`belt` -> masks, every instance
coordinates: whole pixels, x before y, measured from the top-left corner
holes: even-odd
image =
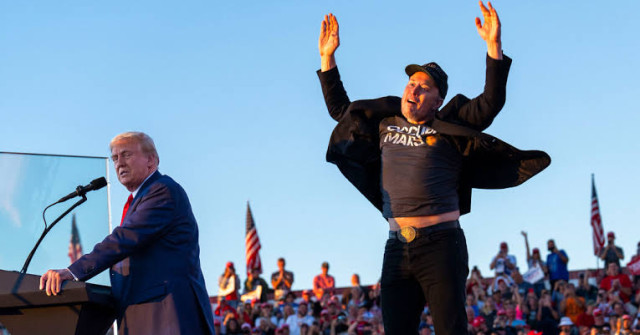
[[[411,227],[411,226],[404,227],[397,231],[389,231],[389,239],[397,239],[405,243],[410,243],[416,238],[420,236],[425,236],[431,233],[444,230],[450,229],[461,228],[458,220],[453,221],[449,221],[436,224],[431,226],[420,228]]]

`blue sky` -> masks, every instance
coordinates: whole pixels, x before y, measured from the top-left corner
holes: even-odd
[[[108,156],[108,141],[120,131],[142,130],[154,138],[160,154],[160,170],[178,180],[189,194],[200,228],[202,264],[210,294],[217,293],[217,279],[228,260],[244,264],[244,227],[246,204],[250,200],[263,248],[261,253],[266,273],[276,270],[276,259],[283,255],[296,275],[294,289],[308,288],[322,261],[329,261],[338,285],[348,285],[350,274],[359,273],[366,284],[378,280],[388,226],[377,211],[323,158],[334,121],[328,118],[315,72],[319,67],[317,41],[322,15],[333,11],[341,25],[341,44],[336,59],[351,100],[401,94],[407,79],[403,69],[407,64],[437,61],[449,75],[449,98],[458,92],[473,97],[483,90],[485,46],[475,30],[474,18],[481,14],[475,1],[243,1],[160,1],[58,1],[0,2],[0,151]],[[569,269],[595,267],[589,227],[590,175],[595,173],[605,230],[614,230],[629,259],[639,239],[637,193],[640,183],[636,175],[640,145],[636,138],[640,115],[634,101],[640,94],[639,40],[636,14],[640,9],[638,1],[619,1],[615,5],[598,2],[545,0],[533,2],[494,1],[503,24],[503,49],[513,60],[504,109],[487,132],[523,149],[547,150],[554,162],[546,171],[514,190],[474,191],[471,213],[460,220],[467,235],[471,266],[478,264],[484,274],[501,241],[506,241],[522,266],[525,260],[521,230],[528,230],[532,246],[542,247],[550,237],[570,255]],[[113,177],[111,181],[113,221],[118,221],[127,194]],[[94,177],[75,181],[75,185],[88,183]]]

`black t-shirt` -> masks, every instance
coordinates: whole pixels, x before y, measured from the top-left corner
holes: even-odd
[[[381,183],[383,202],[383,216],[387,218],[432,215],[444,213],[459,209],[457,189],[462,163],[462,157],[456,144],[450,137],[440,135],[432,128],[427,125],[419,125],[411,124],[402,117],[395,116],[383,119],[380,124],[380,146],[382,154]]]

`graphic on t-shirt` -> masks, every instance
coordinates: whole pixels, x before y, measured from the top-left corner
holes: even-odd
[[[436,130],[430,127],[421,125],[407,127],[403,125],[403,127],[391,125],[387,127],[387,132],[383,139],[383,143],[389,143],[407,146],[424,146],[425,144],[430,146],[436,144],[436,137],[431,135],[437,134]]]

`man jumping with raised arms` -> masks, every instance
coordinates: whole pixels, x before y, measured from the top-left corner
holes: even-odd
[[[481,38],[487,43],[485,91],[473,100],[459,94],[441,109],[448,90],[448,76],[435,61],[422,65],[408,65],[405,70],[410,79],[401,97],[389,97],[351,102],[341,82],[334,54],[340,43],[338,21],[331,13],[322,22],[319,44],[321,69],[318,74],[330,116],[339,122],[332,134],[326,159],[337,165],[348,180],[379,209],[389,224],[389,238],[386,244],[381,279],[381,300],[385,333],[389,335],[417,334],[420,316],[424,306],[428,302],[437,335],[467,333],[464,286],[468,272],[468,257],[465,237],[458,220],[461,214],[469,213],[471,188],[504,188],[518,185],[545,168],[550,162],[548,155],[539,151],[521,151],[481,131],[489,126],[504,104],[507,76],[512,60],[502,53],[500,20],[490,2],[487,7],[480,1],[484,24],[476,17],[476,27]]]

